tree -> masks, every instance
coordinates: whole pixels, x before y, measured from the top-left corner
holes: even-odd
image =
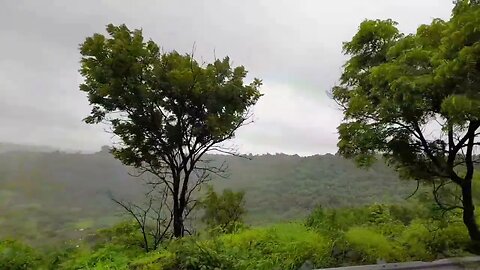
[[[209,186],[205,197],[202,201],[201,205],[205,212],[201,220],[211,229],[215,230],[217,229],[224,233],[230,233],[235,231],[238,226],[243,224],[243,217],[246,212],[245,207],[244,192],[234,192],[228,189],[225,189],[222,194],[218,194],[211,186]]]
[[[369,20],[362,22],[355,36],[343,45],[344,52],[351,57],[344,66],[339,85],[333,88],[332,95],[343,111],[344,119],[338,128],[339,136],[339,152],[345,157],[354,158],[360,166],[370,166],[380,153],[402,176],[432,183],[436,203],[444,210],[459,209],[463,212],[463,219],[472,240],[480,241],[480,234],[475,218],[472,194],[472,180],[478,156],[480,117],[480,7],[476,1],[457,1],[450,21],[435,19],[431,24],[420,26],[415,34],[402,35],[396,27],[396,23],[390,20]],[[442,200],[441,191],[447,187],[451,191],[458,190],[453,194],[457,203],[449,203]]]
[[[175,237],[181,237],[185,234],[184,220],[197,203],[190,195],[213,173],[221,173],[225,167],[215,165],[205,159],[205,153],[212,151],[232,153],[231,149],[224,147],[224,142],[234,137],[236,130],[250,121],[250,109],[261,96],[258,89],[261,85],[261,80],[255,79],[249,84],[243,84],[248,71],[242,66],[232,67],[228,57],[206,65],[197,63],[192,54],[181,54],[175,51],[163,53],[153,41],[144,42],[141,30],[130,31],[125,25],[117,26],[109,24],[107,28],[108,36],[97,34],[87,38],[80,48],[82,56],[80,73],[84,76],[84,82],[79,89],[87,93],[92,108],[91,113],[85,120],[88,124],[107,123],[120,142],[112,151],[115,157],[127,165],[133,166],[139,170],[139,174],[147,173],[155,175],[158,184],[166,185],[169,195],[169,200],[173,214],[173,233]]]

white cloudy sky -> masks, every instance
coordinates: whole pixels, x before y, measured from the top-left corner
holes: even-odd
[[[340,45],[354,34],[360,22],[367,18],[391,18],[399,23],[399,28],[405,32],[413,32],[419,24],[428,23],[434,18],[448,18],[453,5],[451,0],[340,0],[332,1],[310,0],[183,0],[172,1],[82,0],[0,0],[0,141],[28,144],[38,144],[85,151],[96,151],[100,146],[111,142],[111,138],[100,127],[90,126],[81,121],[90,111],[85,95],[77,89],[82,79],[78,74],[79,58],[78,46],[86,36],[103,31],[106,23],[126,24],[131,28],[142,28],[145,36],[154,40],[166,50],[176,49],[181,52],[189,52],[195,42],[197,56],[207,60],[212,59],[214,50],[217,57],[228,55],[236,65],[245,65],[251,76],[263,79],[262,91],[264,95],[255,108],[255,123],[240,130],[234,142],[242,153],[296,153],[304,155],[319,153],[336,152],[336,129],[342,115],[325,93],[336,83],[344,58]]]

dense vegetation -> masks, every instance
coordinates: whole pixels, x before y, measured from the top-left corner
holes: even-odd
[[[75,241],[93,232],[97,229],[113,225],[124,217],[121,210],[109,198],[109,192],[117,198],[129,200],[138,203],[142,202],[143,186],[141,180],[129,176],[125,167],[108,153],[82,154],[55,152],[46,153],[32,152],[10,152],[0,154],[0,185],[1,237],[12,236],[35,246],[44,245],[59,245],[66,241]],[[305,217],[318,205],[331,208],[353,207],[377,202],[390,203],[400,203],[415,190],[415,183],[399,180],[391,169],[380,163],[368,170],[359,169],[350,161],[335,155],[304,157],[279,154],[273,155],[252,156],[248,159],[224,156],[213,156],[218,159],[227,161],[229,174],[227,179],[218,178],[209,182],[219,191],[229,188],[235,191],[245,191],[246,223],[252,225],[265,225],[281,221],[293,220]]]
[[[153,41],[144,42],[141,30],[130,31],[126,26],[107,26],[108,37],[96,33],[81,45],[81,74],[85,77],[80,90],[87,92],[92,111],[85,121],[90,124],[107,122],[120,142],[112,149],[106,147],[96,154],[69,154],[38,147],[29,152],[19,145],[0,144],[0,269],[162,269],[167,270],[246,269],[307,269],[346,265],[433,259],[479,253],[480,233],[474,205],[480,197],[480,176],[477,172],[480,120],[480,2],[472,0],[458,0],[449,21],[436,19],[429,25],[420,26],[416,34],[402,35],[391,20],[366,20],[360,25],[358,33],[342,47],[349,57],[338,85],[333,89],[332,96],[343,109],[344,119],[339,128],[339,155],[303,157],[278,154],[240,158],[235,155],[212,155],[210,151],[233,154],[221,144],[234,137],[236,130],[249,121],[249,110],[261,96],[259,79],[245,85],[246,69],[231,66],[228,58],[204,65],[198,64],[192,55],[161,51]],[[128,215],[119,218],[115,206]],[[224,165],[228,165],[230,175],[225,175]],[[203,190],[208,179],[212,185]],[[355,164],[339,156],[354,159]],[[355,165],[370,168],[361,171]]]
[[[142,239],[135,222],[120,223],[113,227],[99,231],[89,237],[80,245],[49,252],[39,252],[14,241],[5,240],[0,243],[0,262],[5,269],[47,269],[225,269],[292,269],[335,266],[357,264],[375,263],[381,261],[393,262],[415,260],[431,260],[444,257],[468,255],[469,239],[467,232],[458,218],[459,212],[452,212],[445,216],[431,205],[420,200],[404,206],[374,204],[370,206],[358,208],[329,209],[317,208],[303,221],[280,223],[274,225],[240,229],[230,234],[208,234],[204,233],[164,242],[157,250],[145,253],[142,247]]]
[[[433,202],[428,188],[424,188],[412,198],[403,200],[415,190],[415,183],[406,188],[407,182],[397,179],[385,165],[379,163],[367,171],[359,169],[351,162],[334,155],[304,157],[280,155],[251,156],[252,160],[221,156],[216,156],[232,163],[230,179],[218,179],[211,182],[219,191],[226,187],[245,191],[246,225],[237,224],[231,232],[226,234],[199,224],[197,234],[178,240],[162,242],[157,250],[145,254],[141,234],[135,222],[126,216],[118,216],[119,210],[108,198],[107,191],[114,192],[134,201],[143,198],[138,179],[126,177],[125,168],[107,153],[85,154],[10,152],[2,154],[2,174],[10,181],[2,181],[3,198],[2,215],[3,239],[14,236],[17,241],[5,240],[1,242],[0,260],[7,269],[212,269],[296,269],[303,265],[319,267],[373,263],[379,260],[389,261],[430,260],[443,257],[467,255],[469,247],[468,235],[459,218],[459,212],[444,213]],[[214,201],[225,201],[226,197],[219,193]],[[37,250],[27,246],[19,241],[32,244]],[[282,209],[291,209],[290,213],[283,215]],[[253,182],[258,175],[263,175],[262,180]],[[293,204],[294,200],[311,204]],[[373,201],[383,201],[388,204],[374,204]],[[86,194],[96,194],[85,201]],[[367,187],[383,187],[381,192],[377,189]],[[216,203],[220,208],[227,203]],[[72,165],[79,169],[72,172]],[[198,213],[199,221],[203,213]],[[293,178],[296,174],[303,177]],[[331,200],[340,197],[337,202]]]
[[[225,169],[221,165],[212,165],[206,157],[206,152],[215,151],[234,154],[223,143],[234,137],[237,130],[249,122],[251,115],[250,111],[261,96],[259,89],[261,81],[255,78],[251,83],[244,82],[248,71],[242,66],[233,67],[228,57],[209,63],[198,62],[193,54],[181,54],[175,51],[165,52],[152,40],[145,41],[141,30],[130,30],[125,25],[117,26],[111,24],[106,27],[107,36],[97,33],[85,40],[79,48],[82,56],[80,72],[85,81],[80,85],[80,90],[86,92],[92,109],[85,122],[91,124],[107,123],[120,143],[116,144],[110,152],[125,165],[134,167],[138,176],[148,173],[152,177],[150,181],[156,188],[150,192],[157,193],[162,185],[160,196],[165,198],[172,221],[167,224],[172,226],[174,237],[183,237],[190,229],[186,223],[197,204],[195,193],[211,176],[224,173]]]
[[[472,183],[478,158],[478,140],[480,136],[480,39],[480,7],[478,1],[459,0],[449,21],[436,19],[430,24],[420,26],[414,34],[406,35],[399,32],[393,20],[367,20],[361,23],[358,31],[350,41],[344,43],[343,50],[350,58],[344,66],[339,85],[333,88],[333,97],[343,110],[344,119],[338,128],[340,140],[338,144],[340,153],[347,158],[352,158],[361,166],[368,166],[380,153],[403,177],[425,182],[433,186],[434,198],[438,205],[445,209],[460,209],[464,212],[462,218],[472,240],[480,243],[480,231],[476,222],[474,202],[472,198]],[[451,199],[445,200],[439,195],[446,187],[452,194]]]

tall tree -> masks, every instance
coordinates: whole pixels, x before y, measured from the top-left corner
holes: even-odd
[[[146,172],[156,176],[157,182],[166,186],[168,191],[173,215],[173,233],[175,237],[182,237],[185,232],[184,220],[197,201],[191,198],[194,190],[206,180],[211,173],[220,173],[222,168],[209,163],[202,158],[209,151],[228,151],[222,143],[234,137],[236,130],[249,122],[250,109],[261,96],[258,89],[262,82],[256,78],[249,84],[244,83],[247,72],[243,66],[232,67],[228,57],[206,65],[198,63],[191,54],[181,54],[175,51],[165,53],[152,41],[145,42],[140,30],[131,31],[124,25],[117,26],[107,25],[108,36],[97,34],[87,38],[80,48],[82,54],[80,71],[84,78],[84,82],[79,89],[87,93],[92,109],[91,114],[84,120],[91,125],[104,122],[111,126],[113,133],[119,138],[120,144],[112,150],[113,155],[125,164],[138,168],[141,174]]]
[[[350,58],[345,64],[339,85],[332,89],[333,97],[342,108],[344,115],[343,123],[338,127],[340,139],[338,145],[340,153],[346,157],[353,158],[362,166],[369,166],[379,153],[384,155],[391,164],[396,167],[402,176],[432,183],[436,202],[445,210],[460,208],[463,212],[463,219],[472,240],[480,241],[480,232],[476,223],[472,195],[472,180],[478,156],[480,117],[480,7],[476,1],[457,1],[450,21],[435,19],[431,24],[420,26],[415,34],[407,35],[401,34],[396,27],[396,23],[390,20],[367,20],[360,25],[358,33],[348,42],[344,43],[343,50]],[[447,186],[454,186],[459,190],[456,194],[458,205],[444,201],[439,194]]]

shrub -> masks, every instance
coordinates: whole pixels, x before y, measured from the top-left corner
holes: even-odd
[[[410,259],[423,260],[430,260],[434,259],[429,246],[429,242],[431,241],[432,237],[431,233],[422,221],[423,220],[415,220],[404,230],[399,238],[399,240],[405,248],[406,252]]]
[[[389,223],[393,221],[393,219],[390,213],[390,209],[385,205],[381,204],[374,204],[368,207],[369,214],[368,217],[368,221],[373,224],[380,224]]]
[[[268,228],[261,228],[245,231],[241,233],[229,235],[224,235],[220,239],[224,244],[227,251],[234,258],[238,258],[235,269],[298,269],[305,261],[310,261],[317,267],[328,265],[331,244],[325,238],[309,229],[301,224],[291,223],[278,225]]]
[[[401,222],[405,225],[409,224],[414,220],[420,218],[426,218],[429,214],[429,210],[424,204],[417,200],[411,201],[407,203],[400,205],[397,204],[389,206],[389,210],[390,214],[394,220],[397,220]]]
[[[142,254],[138,249],[130,250],[122,246],[111,244],[107,244],[92,251],[80,248],[77,252],[71,254],[69,259],[60,264],[60,269],[118,269],[116,270],[124,269],[128,269],[128,265],[131,259]]]
[[[339,231],[344,231],[351,227],[364,224],[368,222],[368,215],[369,211],[368,208],[353,208],[335,209],[331,209],[325,210],[318,206],[307,218],[306,225],[321,231],[335,234]]]
[[[28,246],[16,241],[12,240],[2,240],[0,243],[0,269],[5,270],[35,269],[41,268],[40,265],[42,262],[42,257],[33,249]]]
[[[127,248],[144,248],[144,244],[142,236],[138,228],[138,224],[133,220],[129,220],[121,222],[110,228],[99,230],[98,233],[93,236],[89,239],[93,244],[100,245],[107,243],[121,245]]]
[[[402,248],[395,245],[393,241],[388,239],[381,234],[376,232],[372,229],[360,227],[353,227],[345,233],[345,238],[351,248],[361,256],[361,262],[374,263],[380,258],[389,262],[396,261],[401,261],[404,257]]]
[[[405,229],[400,238],[400,240],[406,248],[410,256],[418,260],[425,260],[434,259],[437,257],[459,256],[465,254],[464,250],[470,242],[468,234],[462,223],[453,221],[446,223],[444,221],[430,220],[416,219]]]
[[[430,249],[432,253],[437,254],[442,254],[445,256],[457,256],[461,254],[463,250],[467,247],[470,242],[469,236],[467,231],[462,223],[458,222],[452,222],[446,226],[442,226],[438,225],[438,222],[434,222],[429,229],[432,237],[428,244]]]
[[[245,206],[244,192],[235,192],[226,188],[221,195],[215,192],[212,186],[209,186],[205,197],[199,206],[204,209],[204,213],[202,220],[209,228],[211,232],[218,233],[229,233],[236,232],[244,227],[243,222],[243,217],[246,213]]]
[[[183,238],[171,243],[168,247],[169,252],[175,254],[175,262],[170,264],[164,269],[173,270],[206,270],[229,269],[235,269],[231,258],[226,253],[227,251],[221,242],[212,240],[204,241],[198,241],[194,238]]]
[[[174,253],[167,250],[157,251],[151,252],[143,256],[136,259],[130,263],[130,269],[137,270],[160,270],[173,269],[176,265],[176,256]]]
[[[326,227],[327,223],[327,216],[326,212],[321,206],[317,206],[310,214],[307,218],[306,221],[306,226],[314,228],[322,228]]]

